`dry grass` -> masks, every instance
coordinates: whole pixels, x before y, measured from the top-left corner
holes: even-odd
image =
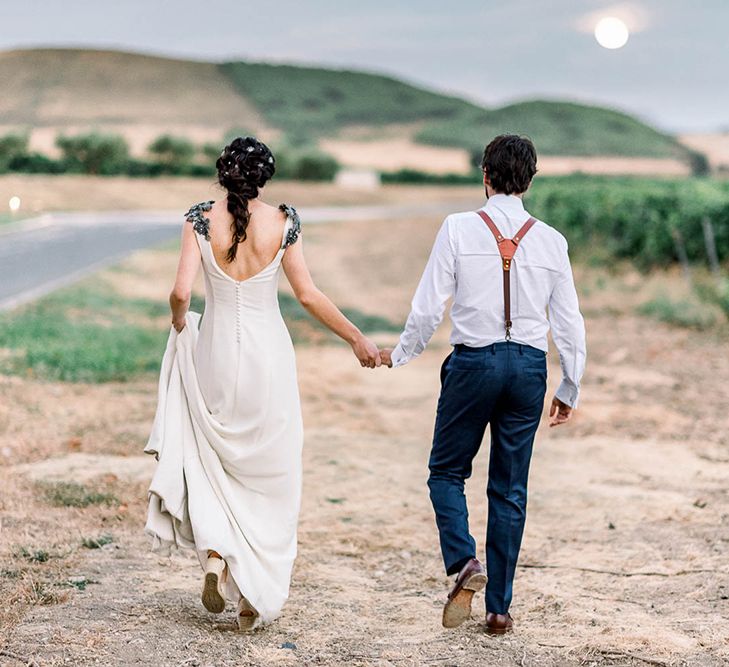
[[[395,137],[374,139],[367,141],[340,138],[324,139],[319,142],[322,149],[333,156],[341,163],[351,167],[375,169],[381,171],[395,171],[407,168],[432,173],[468,173],[471,167],[468,151],[456,148],[443,148],[415,143],[409,136]]]
[[[680,275],[668,272],[645,281],[633,273],[578,267],[578,277],[588,321],[589,361],[581,407],[569,428],[540,430],[532,467],[530,509],[512,609],[518,628],[512,637],[486,638],[475,621],[454,632],[439,627],[440,611],[446,590],[425,480],[440,361],[447,352],[447,331],[441,330],[423,357],[402,369],[362,372],[344,345],[298,346],[297,357],[306,431],[304,502],[299,533],[300,543],[291,596],[281,620],[249,637],[233,632],[232,615],[212,616],[199,603],[200,566],[188,551],[163,560],[150,553],[143,531],[147,485],[139,459],[155,407],[156,382],[152,379],[127,384],[71,385],[1,377],[0,434],[4,568],[0,589],[10,602],[0,613],[4,650],[43,665],[72,662],[181,664],[471,666],[726,665],[729,576],[724,558],[729,502],[724,488],[729,466],[725,388],[729,378],[727,343],[717,332],[692,333],[638,317],[634,309],[660,286],[681,291]],[[307,228],[307,254],[316,280],[338,303],[402,319],[439,221],[432,219]],[[143,273],[146,297],[164,296],[169,288],[175,256],[168,251],[145,251],[128,262],[122,271],[105,272],[123,293],[136,291]],[[55,508],[27,482],[28,471],[14,466],[30,462],[41,477],[54,474],[116,496],[118,504]],[[484,531],[486,458],[482,452],[469,485],[473,533],[481,543]],[[73,455],[96,454],[93,477],[74,480]],[[111,534],[113,541],[92,550],[83,541]],[[559,367],[551,354],[550,386],[556,385]],[[47,560],[24,557],[21,547],[29,554],[47,552]],[[476,603],[476,621],[484,613]]]
[[[100,50],[32,49],[0,52],[0,77],[5,83],[4,95],[0,103],[0,114],[6,127],[30,126],[35,128],[32,144],[37,150],[52,151],[56,132],[86,131],[90,127],[123,132],[137,151],[146,147],[147,138],[172,131],[191,130],[194,138],[221,140],[222,134],[232,127],[246,128],[267,137],[274,136],[260,115],[245,98],[239,96],[215,64]]]
[[[710,133],[687,134],[679,137],[683,144],[703,153],[707,156],[712,167],[716,169],[722,169],[725,173],[729,168],[729,132]]]
[[[179,210],[183,213],[190,204],[209,198],[220,199],[223,192],[212,179],[177,177],[162,177],[154,179],[138,179],[126,177],[100,177],[77,175],[63,175],[59,176],[8,174],[0,176],[0,203],[5,202],[13,195],[21,196],[23,216],[56,210],[130,210],[134,209]],[[429,187],[401,185],[386,185],[374,191],[341,188],[329,183],[304,183],[273,180],[263,191],[263,198],[272,202],[285,201],[297,206],[352,205],[368,205],[394,203],[413,203],[472,200],[477,201],[483,196],[483,188],[466,186],[450,187]]]

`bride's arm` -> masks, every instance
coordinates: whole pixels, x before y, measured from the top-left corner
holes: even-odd
[[[189,307],[193,284],[201,264],[201,255],[192,224],[185,222],[182,231],[181,250],[175,282],[169,297],[169,301],[172,313],[172,324],[179,333],[185,327],[185,315]]]
[[[351,345],[354,353],[363,367],[375,368],[381,365],[379,353],[376,345],[366,337],[362,333],[351,321],[347,319],[330,299],[317,288],[313,281],[305,261],[303,251],[303,239],[299,238],[296,242],[289,246],[284,255],[282,263],[287,277],[297,299],[308,312],[341,338]]]

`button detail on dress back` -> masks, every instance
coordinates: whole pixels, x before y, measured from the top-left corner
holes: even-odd
[[[236,282],[235,286],[236,292],[236,341],[240,343],[241,335],[241,320],[240,309],[241,303],[240,282]]]

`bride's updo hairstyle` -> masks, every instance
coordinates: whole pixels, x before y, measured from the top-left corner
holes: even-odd
[[[227,190],[227,209],[233,215],[232,232],[232,244],[227,253],[226,260],[231,263],[236,257],[238,244],[246,240],[246,230],[249,223],[250,215],[248,208],[248,200],[257,198],[260,190],[275,172],[275,158],[267,146],[252,136],[236,138],[224,148],[216,162],[219,184]]]

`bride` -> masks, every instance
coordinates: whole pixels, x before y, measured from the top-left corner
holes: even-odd
[[[207,610],[217,613],[224,611],[228,599],[236,602],[239,629],[251,629],[277,618],[287,597],[297,547],[296,534],[301,494],[302,423],[293,345],[278,306],[277,289],[281,267],[305,309],[349,344],[363,368],[381,365],[378,349],[314,284],[304,259],[300,220],[294,207],[286,204],[272,206],[259,199],[260,191],[275,172],[275,159],[268,147],[253,137],[237,138],[224,148],[216,163],[219,183],[227,191],[224,199],[196,204],[186,213],[176,280],[170,296],[172,324],[161,367],[157,410],[145,452],[155,455],[157,466],[149,488],[146,533],[152,536],[152,551],[169,554],[173,546],[194,549],[204,571],[201,600]],[[204,315],[189,311],[192,285],[201,266],[205,288]]]

